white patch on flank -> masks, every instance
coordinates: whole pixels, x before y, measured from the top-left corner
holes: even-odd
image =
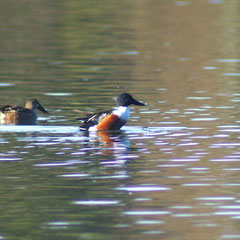
[[[113,114],[117,115],[120,119],[127,122],[129,117],[130,117],[130,112],[129,107],[125,106],[122,106],[118,107],[115,111],[114,109]]]
[[[0,119],[3,120],[5,119],[5,114],[1,112],[0,113]]]
[[[88,130],[89,131],[97,131],[97,125],[93,125],[95,126],[91,126]]]

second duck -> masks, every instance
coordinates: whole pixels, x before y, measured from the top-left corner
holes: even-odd
[[[1,106],[0,109],[0,122],[6,124],[28,125],[31,125],[36,124],[37,116],[35,110],[38,110],[44,113],[49,114],[49,112],[43,108],[37,99],[28,99],[25,105],[25,107],[10,105]]]

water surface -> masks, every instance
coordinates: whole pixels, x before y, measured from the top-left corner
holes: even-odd
[[[24,104],[27,98],[37,98],[52,115],[45,116],[39,112],[38,126],[0,125],[0,223],[0,239],[68,239],[172,239],[240,239],[239,221],[240,217],[239,177],[240,145],[239,139],[240,125],[239,105],[240,99],[239,86],[238,11],[237,1],[116,1],[61,1],[3,1],[0,10],[1,57],[0,72],[1,104]],[[76,118],[87,113],[111,108],[115,105],[114,98],[122,92],[130,92],[136,99],[146,102],[147,106],[131,107],[132,115],[127,125],[119,132],[88,133],[79,131]]]

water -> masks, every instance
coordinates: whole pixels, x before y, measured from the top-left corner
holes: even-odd
[[[239,3],[233,0],[225,1],[100,1],[46,1],[2,1],[0,11],[1,58],[0,73],[1,104],[17,104],[24,105],[27,98],[37,98],[50,113],[49,117],[39,113],[38,126],[0,125],[0,239],[49,239],[53,240],[90,239],[172,239],[240,239],[239,221],[240,217],[239,173],[240,151],[239,134],[240,130],[239,109],[240,96],[239,89],[238,10]],[[128,123],[117,133],[87,133],[79,131],[76,119],[87,113],[111,108],[117,95],[123,92],[130,92],[136,99],[146,102],[147,106],[131,107],[132,115]]]

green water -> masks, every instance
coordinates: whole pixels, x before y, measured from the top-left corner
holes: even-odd
[[[50,1],[2,0],[0,10],[0,103],[24,105],[27,98],[37,98],[49,112],[49,116],[39,113],[38,126],[24,126],[0,125],[0,239],[9,240],[29,239],[73,240],[82,239],[97,240],[182,239],[186,240],[225,239],[240,239],[239,220],[240,216],[239,171],[240,152],[239,133],[239,43],[238,18],[238,1],[163,1],[159,0],[141,1],[98,1],[56,0]],[[147,106],[131,107],[131,118],[121,132],[117,134],[103,132],[94,134],[79,132],[77,118],[91,112],[111,109],[115,104],[114,98],[123,92],[130,92],[136,99],[146,102]]]

